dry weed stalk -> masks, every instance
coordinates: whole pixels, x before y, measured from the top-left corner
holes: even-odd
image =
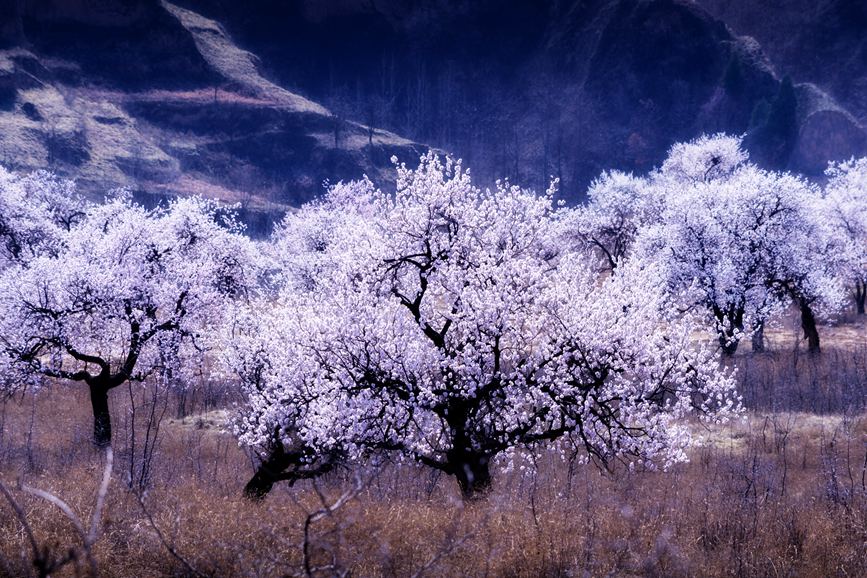
[[[81,540],[81,549],[84,559],[88,562],[92,576],[98,576],[98,564],[91,551],[99,536],[99,526],[111,478],[113,463],[113,451],[109,446],[105,451],[105,465],[101,482],[98,489],[94,508],[87,528],[67,502],[50,492],[19,483],[17,488],[24,492],[37,497],[57,507],[72,524]],[[76,546],[72,546],[60,557],[55,556],[49,547],[38,542],[28,522],[26,513],[4,484],[0,481],[0,489],[22,526],[32,549],[32,562],[40,578],[46,577],[70,563],[76,563],[75,571],[77,576],[82,573],[78,565],[80,554]]]

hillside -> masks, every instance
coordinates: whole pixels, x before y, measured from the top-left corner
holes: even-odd
[[[815,83],[849,109],[862,125],[867,121],[867,3],[856,0],[699,0],[702,5],[740,34],[747,34],[757,39],[781,71],[801,81]]]
[[[525,0],[464,2],[457,0],[417,2],[343,0],[234,3],[226,0],[186,0],[187,4],[222,22],[245,46],[261,57],[262,67],[280,81],[342,113],[459,154],[485,180],[506,176],[514,181],[542,188],[552,174],[560,177],[565,197],[579,199],[589,180],[606,168],[644,171],[658,164],[671,144],[711,130],[745,134],[754,158],[765,165],[820,175],[828,159],[865,153],[864,124],[820,84],[808,84],[811,78],[792,74],[793,86],[783,82],[788,69],[779,69],[754,38],[740,36],[697,3],[677,0],[593,0],[540,3]]]
[[[127,186],[143,195],[200,194],[243,203],[249,210],[267,211],[301,203],[320,193],[324,179],[356,178],[364,174],[387,180],[391,155],[412,159],[426,148],[387,132],[339,118],[321,105],[277,85],[260,74],[256,56],[238,47],[219,23],[171,3],[103,3],[28,2],[21,5],[18,18],[3,27],[3,48],[0,52],[0,156],[4,165],[19,169],[49,168],[78,179],[81,190],[97,195],[112,187]]]
[[[859,67],[842,62],[831,78],[803,73],[787,64],[785,49],[770,36],[771,60],[758,40],[733,33],[754,33],[740,21],[760,22],[762,12],[745,11],[738,21],[722,0],[708,0],[701,5],[679,0],[586,0],[540,4],[526,0],[464,2],[255,0],[243,3],[226,0],[103,0],[96,2],[49,0],[3,0],[0,37],[0,162],[18,169],[48,168],[77,177],[84,191],[96,193],[120,185],[154,196],[199,192],[265,210],[296,205],[321,193],[323,181],[368,176],[386,184],[391,178],[391,155],[410,162],[429,145],[462,157],[483,183],[502,177],[541,189],[556,175],[566,200],[580,200],[589,181],[605,168],[646,171],[660,162],[670,144],[707,132],[745,133],[753,158],[765,166],[821,175],[827,160],[867,153],[863,96],[837,87]],[[779,8],[768,0],[765,15]]]

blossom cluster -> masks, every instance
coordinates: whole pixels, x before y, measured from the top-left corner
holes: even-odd
[[[150,211],[132,201],[130,194],[117,190],[103,204],[91,204],[71,195],[73,184],[39,174],[22,180],[3,174],[3,202],[17,205],[19,213],[3,213],[17,224],[4,240],[18,249],[9,251],[0,274],[0,381],[7,392],[28,385],[40,385],[47,376],[85,382],[92,387],[110,389],[131,379],[141,379],[157,370],[172,374],[180,384],[183,371],[192,371],[196,364],[189,359],[213,344],[207,330],[217,326],[223,306],[257,284],[258,254],[231,217],[226,218],[215,203],[197,198],[178,199]],[[74,210],[63,209],[60,199],[75,199]]]

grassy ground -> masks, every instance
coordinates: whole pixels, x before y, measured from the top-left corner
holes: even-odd
[[[334,575],[345,571],[357,576],[466,575],[475,576],[867,576],[867,375],[867,354],[858,324],[825,332],[825,352],[817,358],[796,354],[775,334],[771,354],[737,356],[743,391],[751,410],[745,419],[711,430],[695,428],[701,442],[691,451],[691,461],[665,473],[616,469],[609,473],[550,455],[495,474],[496,484],[489,498],[466,506],[460,501],[453,481],[412,465],[389,463],[363,471],[342,471],[320,482],[279,487],[262,505],[240,499],[241,488],[252,472],[252,462],[225,429],[231,397],[218,389],[203,388],[184,396],[156,396],[146,388],[113,391],[114,464],[90,559],[75,526],[57,505],[22,488],[42,489],[65,501],[87,533],[104,468],[104,457],[89,445],[89,404],[84,389],[61,386],[10,400],[0,407],[0,477],[9,497],[0,496],[0,575],[37,575],[33,560],[74,559],[54,575],[155,576],[221,576]]]

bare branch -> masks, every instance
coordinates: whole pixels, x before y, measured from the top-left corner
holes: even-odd
[[[111,447],[107,447],[105,456],[106,462],[93,514],[92,515],[90,529],[85,542],[88,548],[94,544],[96,540],[101,516],[111,477],[113,462],[113,451]]]

